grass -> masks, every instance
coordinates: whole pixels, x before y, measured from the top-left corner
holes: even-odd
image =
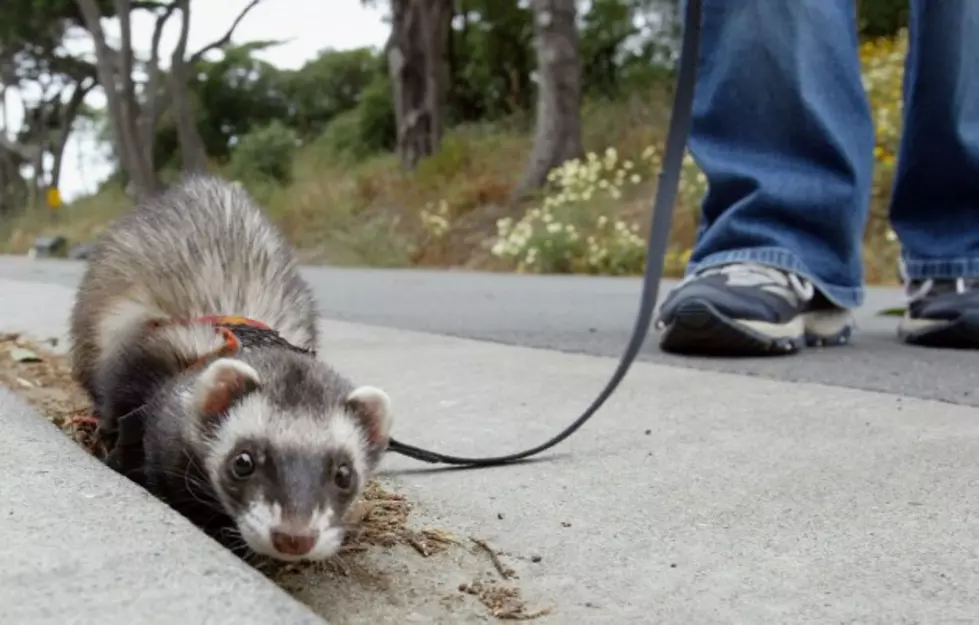
[[[59,234],[66,237],[71,245],[88,241],[95,237],[113,220],[124,214],[132,205],[120,187],[110,185],[98,194],[83,198],[54,212],[39,208],[27,210],[14,218],[0,219],[0,250],[6,253],[26,254],[37,236]]]
[[[669,112],[669,86],[660,86],[613,101],[590,101],[583,106],[583,136],[587,157],[553,172],[551,185],[539,197],[516,207],[507,202],[510,190],[521,174],[531,147],[530,124],[526,118],[454,128],[447,136],[439,152],[422,163],[414,175],[402,172],[394,155],[384,154],[355,163],[335,155],[323,139],[302,146],[292,168],[292,183],[284,187],[244,181],[300,251],[303,262],[339,265],[457,267],[487,270],[630,274],[640,274],[645,261],[643,243]],[[907,34],[895,38],[866,42],[861,49],[861,61],[877,127],[876,172],[864,242],[865,275],[869,283],[894,283],[898,245],[886,217],[900,130],[900,91]],[[110,186],[93,197],[82,199],[65,208],[57,221],[37,210],[0,223],[0,252],[25,253],[37,235],[59,233],[74,244],[90,240],[111,220],[127,211],[130,204],[118,188]],[[672,231],[667,270],[673,276],[682,272],[696,235],[699,202],[706,189],[705,179],[691,159],[686,165]]]

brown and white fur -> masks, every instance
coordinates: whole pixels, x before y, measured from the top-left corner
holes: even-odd
[[[71,316],[71,364],[74,378],[91,395],[102,431],[119,439],[110,465],[142,484],[224,544],[284,560],[325,558],[335,553],[343,538],[343,516],[379,463],[389,439],[391,417],[389,397],[378,388],[354,385],[312,354],[317,341],[315,302],[310,288],[300,275],[294,251],[245,191],[219,178],[195,175],[140,205],[105,231],[82,279]],[[210,325],[168,323],[206,315],[236,315],[262,322],[308,354],[280,346],[260,346],[194,366],[200,357],[215,353],[224,341]]]

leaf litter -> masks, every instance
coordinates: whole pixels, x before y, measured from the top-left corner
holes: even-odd
[[[87,396],[72,378],[67,357],[16,333],[0,333],[0,354],[6,354],[7,358],[0,358],[0,383],[19,395],[68,436],[98,458],[105,457],[96,432],[96,422]],[[288,573],[319,567],[338,575],[349,577],[352,573],[351,559],[373,548],[390,548],[400,545],[409,547],[423,558],[430,558],[454,546],[461,547],[462,541],[450,533],[434,528],[413,529],[409,525],[411,506],[403,495],[388,490],[375,480],[368,484],[360,501],[350,508],[347,519],[350,529],[338,555],[327,562],[316,564],[288,564],[262,558],[252,561],[253,566],[272,580],[278,582]],[[496,618],[502,620],[533,620],[552,613],[553,607],[532,609],[527,606],[518,587],[485,577],[458,585],[458,592],[474,597]],[[517,573],[502,563],[498,553],[484,539],[469,537],[478,550],[487,555],[494,569],[504,581],[515,578]]]

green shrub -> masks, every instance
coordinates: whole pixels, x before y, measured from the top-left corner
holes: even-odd
[[[393,150],[396,146],[397,130],[390,82],[386,74],[375,79],[361,94],[361,100],[358,106],[358,131],[365,151],[372,154],[379,152]]]
[[[243,180],[258,177],[284,184],[291,182],[292,165],[298,145],[298,137],[296,132],[277,120],[254,130],[243,136],[233,150],[230,166],[232,175]]]
[[[362,92],[358,106],[333,118],[327,126],[322,137],[327,149],[335,155],[355,161],[360,161],[381,152],[393,150],[396,143],[396,125],[389,81],[384,77],[379,77]]]
[[[514,261],[519,272],[548,273],[634,274],[641,271],[645,258],[645,244],[639,233],[639,224],[618,218],[607,209],[622,198],[627,189],[643,182],[656,155],[652,148],[643,153],[644,161],[638,165],[632,161],[620,159],[615,149],[609,148],[602,156],[590,151],[584,159],[573,159],[554,169],[548,177],[550,187],[542,205],[530,209],[518,222],[506,217],[497,222],[498,238],[492,249],[494,256]]]
[[[323,143],[332,155],[357,161],[361,160],[367,156],[368,152],[360,139],[359,128],[359,121],[360,113],[358,108],[338,115],[329,122],[321,138]]]

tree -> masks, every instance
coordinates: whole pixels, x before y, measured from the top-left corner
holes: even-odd
[[[73,0],[9,0],[0,4],[0,79],[4,109],[4,121],[0,137],[0,203],[5,210],[12,209],[11,196],[20,204],[34,205],[46,178],[46,155],[54,157],[49,180],[50,185],[58,186],[64,150],[85,97],[94,86],[95,68],[91,63],[67,55],[61,45],[67,31],[79,23],[80,17]],[[9,101],[6,95],[8,89],[20,89],[24,123],[12,137],[7,126]],[[24,97],[24,87],[33,87],[41,93],[34,102]],[[28,183],[22,169],[27,164],[33,172]],[[110,0],[98,0],[106,5]]]
[[[378,77],[381,65],[376,54],[370,48],[359,48],[348,50],[335,50],[327,48],[323,50],[300,69],[283,73],[285,91],[288,95],[290,107],[293,111],[291,117],[296,130],[304,137],[312,137],[321,133],[329,122],[338,115],[354,108],[359,104],[365,91]]]
[[[533,0],[535,42],[538,64],[538,87],[535,132],[532,152],[523,176],[514,191],[514,197],[518,198],[530,190],[542,186],[553,168],[568,160],[579,158],[582,154],[581,120],[582,78],[578,35],[576,25],[576,10],[574,0]]]
[[[47,185],[57,188],[60,182],[64,151],[73,129],[75,121],[82,109],[84,99],[95,85],[94,76],[84,74],[76,77],[68,76],[49,79],[41,82],[41,97],[33,105],[25,102],[22,126],[13,141],[4,134],[0,134],[0,148],[17,155],[21,161],[30,165],[33,171],[33,179],[29,189],[28,206],[36,205],[41,188]],[[53,158],[49,176],[45,176],[45,157],[49,153]]]
[[[444,131],[444,110],[448,76],[447,44],[453,13],[451,0],[391,0],[392,33],[386,45],[397,129],[397,150],[405,169],[413,169],[421,159],[434,153],[440,144]]]
[[[150,159],[139,139],[140,109],[133,77],[134,54],[132,48],[131,14],[132,8],[130,0],[116,0],[115,7],[120,23],[121,39],[120,50],[115,50],[109,46],[101,24],[103,13],[96,0],[76,0],[86,27],[93,39],[98,79],[106,98],[109,117],[113,132],[116,158],[127,175],[137,194],[150,193],[157,189],[158,181]],[[156,32],[160,32],[173,10],[165,8],[156,25]],[[150,92],[147,96],[155,104],[157,95]],[[157,66],[148,68],[151,74],[160,70]],[[158,43],[159,36],[154,33],[154,43]],[[156,56],[156,46],[152,51]]]
[[[186,88],[190,69],[208,52],[227,45],[239,23],[261,0],[251,0],[223,36],[187,57],[186,48],[190,19],[189,0],[173,0],[166,2],[135,3],[130,0],[114,0],[115,12],[120,22],[121,40],[119,50],[112,49],[101,26],[102,10],[95,0],[76,0],[85,25],[94,40],[98,81],[105,92],[109,117],[113,132],[116,156],[136,195],[153,193],[160,185],[153,157],[153,138],[159,118],[171,103],[175,108],[183,165],[192,171],[203,169],[204,163],[203,143],[195,123]],[[149,9],[157,16],[151,46],[151,57],[146,67],[147,83],[141,94],[137,93],[134,71],[136,61],[132,47],[131,15],[135,8]],[[167,85],[159,65],[159,44],[165,24],[177,9],[183,13],[179,41],[171,57],[171,71]]]
[[[84,100],[96,85],[95,67],[88,62],[67,56],[54,55],[45,60],[45,74],[34,77],[35,82],[42,87],[42,97],[36,105],[24,111],[24,123],[17,138],[20,143],[26,145],[34,144],[38,149],[38,160],[35,180],[39,183],[44,176],[42,161],[46,153],[52,156],[52,164],[47,183],[54,187],[59,187],[64,152],[76,120],[83,111]]]
[[[191,77],[187,82],[188,101],[193,102],[194,123],[202,138],[207,159],[226,163],[232,147],[243,135],[276,119],[292,122],[291,103],[286,87],[288,74],[272,65],[254,57],[253,53],[268,48],[278,42],[250,42],[224,47],[221,58],[214,60],[202,60],[196,64]],[[180,148],[177,126],[178,121],[172,110],[169,115],[163,117],[157,127],[154,145],[157,167],[164,168],[179,166]]]
[[[229,45],[234,32],[245,17],[262,0],[252,0],[241,12],[221,38],[199,50],[187,58],[186,51],[190,20],[190,0],[176,0],[176,4],[182,14],[181,34],[171,59],[170,93],[173,101],[181,152],[183,170],[189,172],[202,172],[206,165],[206,152],[204,142],[197,127],[196,120],[189,96],[188,85],[192,71],[207,52]]]
[[[449,98],[446,117],[458,123],[498,119],[531,110],[533,103],[533,87],[531,76],[534,65],[532,10],[518,2],[500,2],[496,0],[461,0],[459,7],[457,24],[450,37],[449,61],[450,79]]]

